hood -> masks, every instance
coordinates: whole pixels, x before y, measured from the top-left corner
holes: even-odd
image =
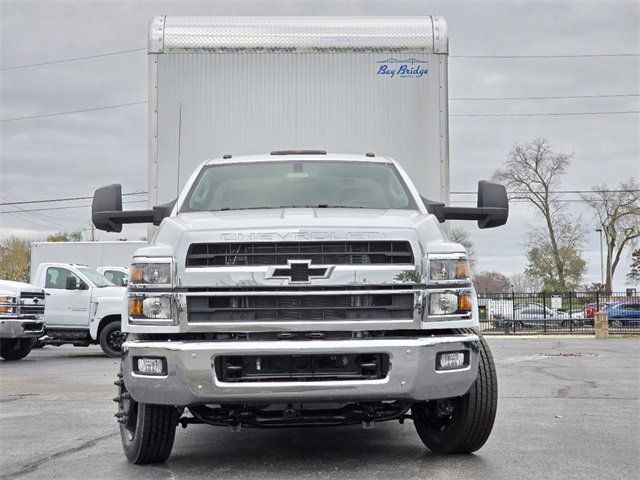
[[[39,288],[27,283],[5,280],[0,280],[0,294],[9,295],[16,295],[22,291],[35,292],[42,292],[42,289]]]
[[[108,287],[94,288],[92,290],[92,300],[96,300],[101,298],[116,297],[124,297],[126,293],[127,287],[109,286]]]
[[[259,229],[268,229],[292,227],[301,228],[343,227],[366,228],[372,227],[381,228],[409,228],[422,214],[415,210],[391,210],[340,208],[285,208],[277,209],[236,210],[211,212],[200,212],[184,213],[170,219],[188,230],[214,229],[231,230],[246,228]]]

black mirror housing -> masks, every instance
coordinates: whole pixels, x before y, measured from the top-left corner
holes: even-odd
[[[115,232],[122,232],[122,224],[112,220],[111,217],[104,215],[105,213],[122,212],[122,188],[120,184],[112,184],[100,188],[95,191],[92,203],[92,219],[95,227],[101,230]]]
[[[486,181],[478,181],[477,207],[489,211],[483,219],[478,219],[478,227],[481,229],[498,227],[507,223],[509,210],[507,190],[503,185]]]

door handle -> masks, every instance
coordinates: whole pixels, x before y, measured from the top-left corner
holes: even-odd
[[[45,293],[46,296],[50,296],[52,294],[50,293]]]

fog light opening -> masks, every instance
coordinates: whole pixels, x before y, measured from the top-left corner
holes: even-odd
[[[455,352],[445,352],[437,354],[436,363],[436,370],[442,371],[443,370],[454,370],[466,368],[469,364],[469,356],[468,351],[459,351]]]
[[[135,374],[136,373],[143,375],[162,376],[167,375],[166,361],[164,358],[154,357],[137,357],[134,361],[134,365],[136,368]]]

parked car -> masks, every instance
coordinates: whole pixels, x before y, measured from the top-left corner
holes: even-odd
[[[636,300],[632,300],[615,302],[610,304],[605,308],[602,311],[608,315],[610,325],[618,326],[640,325],[640,299]]]
[[[515,327],[538,327],[542,325],[541,321],[546,320],[556,320],[561,319],[558,322],[561,326],[566,327],[579,324],[582,320],[572,318],[566,313],[547,307],[538,303],[530,303],[526,304],[518,304],[512,314],[507,314],[499,321],[497,326],[501,328],[510,327],[515,323]]]
[[[585,318],[593,319],[596,312],[601,311],[608,306],[608,303],[600,302],[594,302],[592,303],[585,304],[584,309],[584,314]]]

